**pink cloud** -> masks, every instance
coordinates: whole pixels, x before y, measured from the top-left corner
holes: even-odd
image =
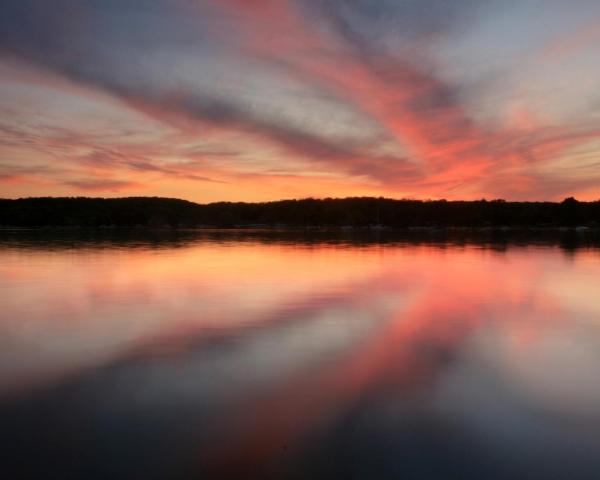
[[[142,85],[120,78],[114,73],[71,65],[60,54],[42,55],[32,46],[15,48],[13,54],[53,72],[47,81],[64,88],[100,93],[104,97],[109,97],[146,116],[177,129],[182,140],[217,138],[230,133],[240,134],[261,152],[276,148],[284,163],[289,157],[311,161],[317,174],[337,174],[340,182],[362,178],[385,193],[399,192],[417,197],[480,197],[490,193],[488,177],[505,178],[507,194],[526,195],[528,191],[543,192],[548,182],[531,168],[556,158],[572,147],[599,138],[600,132],[595,128],[544,127],[532,112],[518,113],[505,129],[492,130],[476,123],[463,105],[455,88],[440,79],[422,45],[412,45],[410,58],[372,55],[359,48],[351,34],[320,28],[292,2],[269,0],[225,0],[212,3],[235,25],[235,38],[230,30],[224,29],[223,44],[232,43],[244,54],[277,67],[284,75],[333,95],[375,122],[397,146],[402,146],[406,155],[378,153],[374,145],[335,140],[320,133],[317,124],[303,130],[281,121],[266,118],[229,100],[220,100],[192,91],[170,89],[149,82]],[[17,141],[55,156],[62,154],[94,177],[106,171],[121,172],[125,183],[131,175],[159,175],[175,179],[213,183],[224,182],[243,174],[233,166],[203,168],[192,162],[169,165],[159,157],[170,147],[158,141],[144,147],[91,145],[89,153],[73,155],[74,146],[84,145],[88,140],[71,136],[26,134]],[[581,186],[587,186],[589,178],[573,179],[564,189],[554,188],[547,191],[550,196],[572,194]],[[573,45],[596,37],[593,28],[579,35]],[[186,2],[185,16],[193,14]],[[62,76],[67,81],[57,82],[56,75]],[[263,177],[273,177],[267,170]]]

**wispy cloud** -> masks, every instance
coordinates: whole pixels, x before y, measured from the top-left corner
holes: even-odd
[[[69,180],[64,182],[65,185],[84,191],[115,191],[119,192],[124,190],[137,189],[142,187],[140,183],[117,180],[89,179],[83,180]]]
[[[61,0],[51,6],[28,0],[6,2],[6,14],[0,22],[0,52],[66,80],[61,88],[76,88],[113,98],[131,110],[178,133],[175,143],[159,140],[133,146],[123,142],[99,144],[89,140],[24,132],[14,125],[6,124],[0,148],[25,148],[56,156],[57,152],[92,175],[99,170],[121,172],[124,186],[138,174],[226,185],[246,174],[238,154],[237,138],[244,142],[244,152],[263,159],[262,173],[271,181],[275,163],[303,162],[313,173],[364,180],[384,193],[437,197],[484,196],[491,193],[525,198],[531,194],[554,197],[589,188],[589,175],[563,183],[538,169],[577,146],[600,138],[600,129],[588,123],[556,125],[523,120],[536,115],[522,112],[500,128],[480,122],[468,101],[469,85],[450,81],[433,54],[441,36],[450,42],[458,30],[475,27],[482,8],[470,0],[452,3],[430,0],[423,2],[368,2],[265,0],[250,2],[235,0],[185,2],[176,4],[152,0],[143,14],[135,13],[131,0],[109,5]],[[301,119],[308,108],[298,96],[286,95],[268,111],[258,107],[270,95],[265,83],[248,92],[220,89],[218,84],[192,80],[195,71],[202,75],[219,58],[247,59],[251,67],[229,67],[222,74],[231,85],[239,73],[257,71],[292,91],[299,84],[321,94],[323,111],[341,105],[373,134],[357,137],[335,116],[337,135],[322,127],[332,120],[310,113],[310,121],[292,121],[288,112]],[[586,46],[596,33],[593,26],[557,43],[569,48],[549,48],[564,55]],[[198,139],[223,141],[234,155],[204,153],[188,146]],[[187,59],[185,63],[166,65],[162,51]],[[502,178],[504,187],[491,188],[490,177]],[[195,162],[205,154],[210,167]]]

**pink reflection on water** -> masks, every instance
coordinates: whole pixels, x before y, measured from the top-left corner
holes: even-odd
[[[296,248],[283,246],[203,244],[195,247],[168,251],[136,250],[120,250],[39,252],[4,250],[0,253],[2,273],[20,271],[20,280],[1,274],[0,330],[2,334],[4,365],[11,365],[0,372],[0,390],[9,391],[45,383],[79,369],[105,364],[140,348],[159,347],[162,339],[173,348],[180,338],[183,342],[212,332],[251,327],[291,305],[318,302],[321,297],[341,294],[381,273],[381,264],[370,260],[379,257],[375,250],[348,253],[334,248]]]
[[[248,472],[265,473],[290,451],[355,407],[366,395],[390,388],[402,394],[437,384],[454,360],[476,343],[516,389],[533,402],[569,411],[575,405],[595,415],[592,402],[597,392],[585,389],[587,404],[578,397],[581,382],[590,381],[582,366],[594,364],[594,353],[583,345],[581,358],[569,354],[571,380],[566,394],[560,381],[538,365],[534,356],[542,352],[547,363],[559,354],[547,341],[558,334],[570,336],[580,346],[578,325],[598,338],[600,306],[593,282],[600,272],[600,262],[595,251],[582,251],[570,258],[551,248],[515,248],[502,253],[476,247],[392,246],[347,247],[205,242],[178,249],[98,249],[51,251],[0,250],[0,392],[5,395],[25,395],[33,389],[48,388],[102,366],[124,364],[133,360],[179,357],[185,359],[215,338],[234,338],[243,343],[294,324],[295,330],[276,337],[281,344],[272,344],[274,364],[288,362],[284,371],[256,364],[262,380],[229,408],[221,437],[210,446],[199,448],[198,468],[220,475]],[[319,332],[318,338],[310,337],[327,356],[312,359],[309,343],[306,354],[287,359],[286,353],[308,329]],[[352,322],[366,326],[358,335],[338,335]],[[493,330],[492,341],[485,336]]]
[[[394,259],[394,266],[386,278],[386,283],[403,288],[417,288],[418,293],[409,307],[394,313],[386,324],[330,365],[302,373],[250,406],[243,406],[231,437],[218,446],[204,463],[210,474],[239,475],[245,472],[258,475],[265,474],[282,452],[289,449],[349,410],[368,392],[391,385],[397,390],[410,390],[433,382],[478,328],[491,321],[501,321],[511,336],[527,339],[527,343],[518,341],[517,348],[531,347],[544,332],[569,320],[558,301],[536,288],[546,269],[532,257],[541,254],[521,252],[508,260],[505,256],[474,249],[450,252],[433,249],[408,250],[408,256]],[[358,295],[368,296],[377,290],[364,288]],[[401,284],[407,275],[415,284]],[[408,259],[410,268],[404,268]]]

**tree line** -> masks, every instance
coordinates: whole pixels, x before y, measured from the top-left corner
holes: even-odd
[[[600,201],[582,202],[570,197],[561,202],[510,202],[502,200],[456,201],[437,200],[429,201],[363,197],[289,200],[257,203],[227,202],[200,204],[178,199],[151,197],[106,198],[68,197],[61,198],[39,197],[40,198],[0,199],[0,226],[9,227],[149,227],[153,228],[246,227],[371,227],[381,226],[401,228],[412,227],[600,227]]]

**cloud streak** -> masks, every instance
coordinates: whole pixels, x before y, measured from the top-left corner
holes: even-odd
[[[590,186],[590,178],[572,178],[560,188],[560,182],[537,170],[576,146],[600,139],[600,129],[593,125],[553,125],[517,123],[500,129],[481,123],[463,100],[469,95],[469,86],[452,83],[440,73],[441,66],[429,52],[435,49],[437,39],[473,22],[474,2],[464,0],[449,7],[443,2],[428,0],[427,4],[382,2],[376,6],[341,1],[317,2],[263,0],[252,2],[236,0],[183,2],[176,8],[156,0],[151,2],[145,16],[131,17],[131,1],[108,8],[92,2],[61,1],[51,7],[31,0],[7,2],[7,14],[0,23],[0,51],[65,79],[69,84],[116,99],[130,109],[179,133],[172,151],[180,155],[196,140],[222,140],[235,148],[236,136],[251,146],[252,156],[262,157],[264,178],[272,178],[273,163],[303,162],[316,174],[361,179],[385,193],[433,197],[475,197],[497,192],[524,199],[533,192],[544,197],[565,195]],[[195,84],[184,71],[167,72],[151,50],[152,46],[185,56],[190,63],[211,68],[213,59],[202,52],[212,49],[221,55],[247,59],[289,90],[300,84],[322,94],[324,108],[335,103],[355,113],[367,125],[376,125],[375,136],[357,138],[349,134],[334,136],[321,127],[320,121],[292,122],[286,112],[303,115],[303,100],[291,96],[271,112],[254,106],[251,99]],[[121,145],[95,146],[85,153],[73,154],[82,143],[65,141],[62,145],[81,168],[161,175],[174,179],[213,183],[228,182],[246,173],[238,156],[226,165],[210,155],[211,168],[204,171],[191,161],[166,162],[164,147],[158,155],[149,148],[126,148]],[[20,136],[13,130],[0,145],[7,148],[18,139],[34,148],[52,148],[48,139]],[[591,28],[562,43],[561,56],[584,46],[596,32]],[[507,189],[489,188],[495,175],[507,181]],[[127,18],[134,20],[130,30],[123,28]],[[388,27],[394,23],[403,27],[398,33]],[[262,87],[252,95],[268,97]],[[147,27],[158,29],[154,36],[148,36]],[[225,76],[229,80],[237,74],[234,69]],[[344,124],[333,125],[344,132]],[[126,186],[130,179],[119,179]]]
[[[120,191],[140,188],[142,186],[136,182],[132,182],[117,180],[109,180],[96,179],[92,180],[73,180],[65,181],[64,184],[68,186],[73,187],[79,190],[95,192],[100,191]]]

